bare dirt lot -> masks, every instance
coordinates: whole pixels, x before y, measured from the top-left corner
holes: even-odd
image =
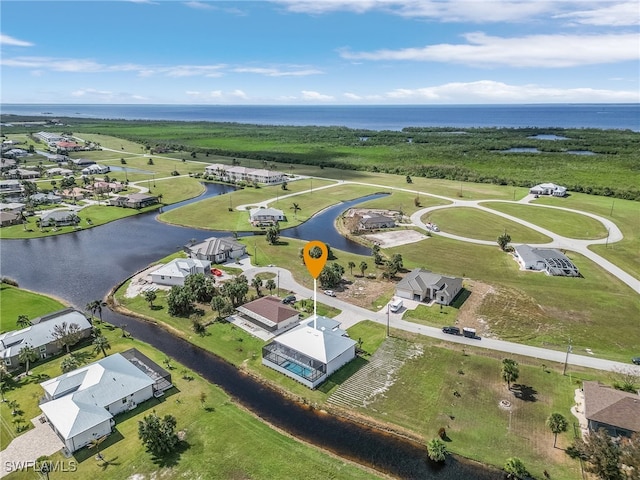
[[[395,287],[395,282],[391,282],[383,280],[356,277],[352,283],[345,285],[344,291],[337,292],[338,297],[363,308],[371,309],[374,301],[382,295],[394,291]]]
[[[410,230],[399,230],[363,235],[363,237],[377,244],[382,248],[394,247],[420,241],[429,237],[417,231],[409,229]]]

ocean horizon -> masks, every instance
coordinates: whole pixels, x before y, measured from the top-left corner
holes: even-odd
[[[348,105],[314,106],[240,105],[104,104],[5,104],[0,105],[2,115],[34,116],[159,121],[216,122],[266,125],[295,126],[335,126],[367,130],[399,130],[412,127],[477,128],[513,128],[610,129],[640,131],[640,104],[520,104],[452,105],[376,105],[356,106]]]

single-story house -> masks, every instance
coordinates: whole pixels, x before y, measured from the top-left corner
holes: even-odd
[[[113,354],[95,362],[41,383],[45,396],[39,407],[53,429],[62,440],[68,452],[74,452],[100,438],[110,434],[115,423],[114,416],[120,413],[134,409],[139,404],[155,396],[161,395],[166,389],[171,387],[170,375],[156,364],[136,351],[131,359],[126,357],[131,351]],[[165,380],[160,388],[157,380],[158,376]]]
[[[0,180],[0,194],[5,195],[15,193],[21,193],[23,190],[23,186],[18,180],[12,179],[10,180]]]
[[[562,197],[566,196],[567,192],[566,187],[558,185],[551,183],[542,183],[530,188],[529,194],[540,195],[549,195],[558,197]]]
[[[455,298],[462,289],[462,278],[449,277],[433,273],[425,269],[417,268],[407,274],[396,286],[396,296],[407,299],[419,301],[433,302],[443,305],[449,305]]]
[[[66,323],[66,325],[77,324],[80,328],[79,332],[82,339],[91,336],[92,326],[83,313],[70,307],[31,320],[32,325],[22,329],[0,334],[0,356],[8,368],[13,369],[19,367],[19,353],[22,348],[28,345],[35,349],[38,353],[40,358],[46,358],[61,352],[61,346],[57,344],[52,334],[55,327]]]
[[[53,142],[49,144],[49,150],[57,152],[55,153],[61,152],[78,151],[84,149],[83,145],[75,142],[63,140],[58,142]]]
[[[355,358],[355,347],[357,342],[349,338],[344,330],[340,329],[340,322],[326,317],[318,316],[312,316],[296,327],[274,338],[272,342],[262,348],[262,364],[274,369],[313,389],[326,380],[330,375]]]
[[[187,258],[185,259],[175,259],[162,266],[150,273],[153,283],[170,286],[178,285],[180,286],[184,285],[185,280],[188,276],[199,273],[207,275],[211,275],[211,262],[207,260],[203,260]]]
[[[61,196],[50,193],[44,194],[46,193],[38,193],[30,196],[29,199],[35,204],[51,204],[60,203],[62,199]]]
[[[74,188],[64,190],[60,192],[60,196],[64,199],[75,201],[81,200],[91,195],[91,193],[89,190],[79,187],[72,187]]]
[[[232,237],[210,237],[198,243],[186,245],[184,250],[190,258],[195,258],[203,260],[208,260],[214,263],[223,263],[231,259],[239,258],[246,253],[246,246]]]
[[[514,257],[521,267],[526,270],[543,271],[548,275],[559,276],[580,276],[579,268],[567,257],[559,251],[554,249],[550,249],[534,248],[528,245],[524,244],[514,247]]]
[[[94,192],[99,193],[105,193],[112,192],[116,193],[122,191],[125,187],[119,182],[114,182],[96,181],[92,186]]]
[[[4,227],[19,224],[22,222],[22,215],[20,214],[0,211],[0,227]]]
[[[0,170],[3,171],[9,169],[15,168],[16,166],[16,160],[2,157],[0,160]]]
[[[52,226],[56,227],[73,225],[77,225],[80,221],[79,217],[74,211],[70,210],[56,210],[43,213],[39,221],[39,227],[47,227]]]
[[[620,391],[603,385],[596,381],[583,381],[584,407],[585,416],[590,430],[596,431],[602,428],[606,429],[611,436],[630,436],[635,432],[640,432],[640,394]]]
[[[79,158],[81,159],[71,159],[69,160],[69,164],[73,165],[80,168],[81,167],[83,168],[96,163],[94,160],[83,158]]]
[[[41,174],[37,171],[18,168],[9,170],[5,174],[6,178],[23,179],[30,179],[39,178]]]
[[[242,318],[255,324],[262,329],[271,332],[282,332],[296,325],[299,320],[299,312],[295,309],[283,303],[279,297],[271,296],[265,296],[235,308]]]
[[[41,131],[34,134],[34,137],[39,139],[48,144],[58,142],[65,140],[65,137],[59,134],[43,131]]]
[[[148,206],[153,205],[158,203],[158,197],[144,193],[134,193],[124,196],[119,196],[109,199],[110,206],[111,205],[129,208],[143,208]]]
[[[273,208],[255,208],[250,210],[250,221],[254,226],[275,224],[279,221],[285,220],[284,211]]]
[[[72,170],[58,167],[54,167],[54,168],[47,169],[45,172],[48,177],[59,176],[57,175],[64,176],[70,176],[74,175]]]
[[[89,175],[104,174],[110,172],[110,167],[97,164],[93,164],[86,167],[81,170],[82,175]]]
[[[20,214],[24,209],[26,205],[24,203],[16,202],[11,202],[9,203],[0,203],[0,211],[16,214]]]
[[[29,152],[27,150],[16,148],[3,152],[3,155],[9,158],[16,158],[28,155]]]
[[[370,230],[384,228],[391,228],[395,227],[395,222],[393,218],[382,215],[365,215],[360,218],[359,225],[359,229],[364,230]]]

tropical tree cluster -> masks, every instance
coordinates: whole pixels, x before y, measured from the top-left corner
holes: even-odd
[[[177,423],[175,418],[171,415],[166,415],[161,418],[155,412],[146,416],[142,420],[138,422],[138,435],[149,452],[158,457],[161,457],[173,451],[179,443],[179,439],[175,432]]]
[[[342,280],[342,276],[344,275],[345,271],[343,266],[335,262],[332,262],[325,265],[320,274],[318,278],[323,289],[324,288],[333,289],[339,286]]]
[[[571,457],[579,457],[587,463],[587,470],[603,480],[617,480],[636,479],[640,478],[640,433],[635,433],[629,438],[622,437],[612,438],[604,428],[594,432],[590,432],[586,439],[577,439],[573,445],[566,450]]]

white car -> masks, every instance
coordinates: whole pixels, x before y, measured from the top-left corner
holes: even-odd
[[[330,290],[326,290],[325,289],[324,294],[331,297],[335,297],[336,296],[334,291]]]

